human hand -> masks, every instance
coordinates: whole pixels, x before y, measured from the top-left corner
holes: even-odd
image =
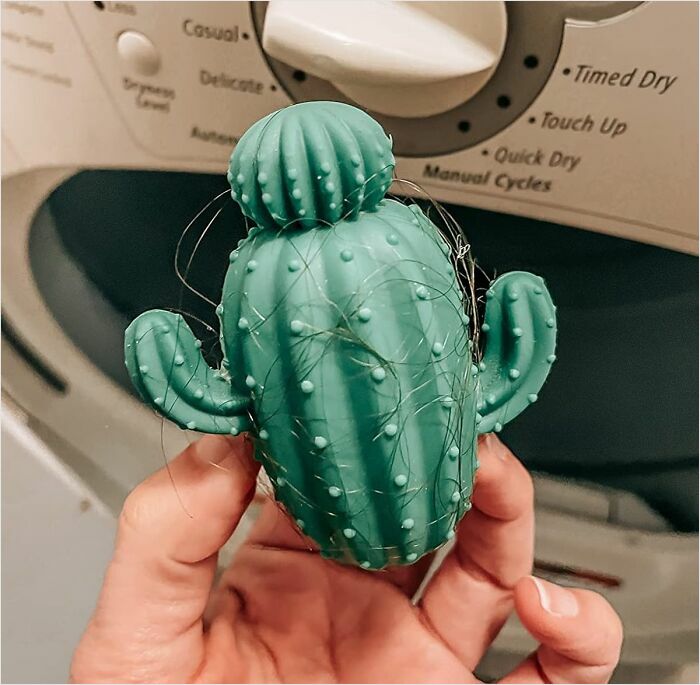
[[[532,576],[534,519],[532,482],[526,470],[495,436],[487,436],[479,445],[480,468],[473,497],[473,508],[459,526],[455,545],[415,606],[411,600],[431,559],[381,572],[364,571],[323,559],[272,501],[267,503],[250,536],[215,586],[217,553],[231,535],[252,498],[257,470],[249,445],[242,440],[207,435],[176,458],[169,467],[178,492],[163,469],[138,486],[128,498],[121,514],[115,552],[94,614],[74,656],[71,672],[73,682],[395,682],[479,682],[472,672],[514,608],[526,629],[542,644],[504,679],[502,683],[607,682],[617,662],[622,639],[620,620],[605,599],[590,591],[565,589]]]

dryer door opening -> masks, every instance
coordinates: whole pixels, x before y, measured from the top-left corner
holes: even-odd
[[[612,486],[639,494],[680,531],[698,530],[697,340],[692,332],[698,309],[697,258],[643,244],[525,218],[448,205],[471,243],[474,255],[485,273],[495,275],[511,269],[527,269],[545,277],[557,305],[560,329],[558,361],[537,404],[503,432],[504,439],[532,469],[553,475]],[[93,363],[127,392],[134,393],[123,365],[123,332],[130,319],[153,307],[182,310],[202,340],[210,362],[216,364],[220,354],[214,303],[218,302],[230,252],[246,231],[245,219],[226,193],[226,183],[219,176],[141,171],[86,171],[73,176],[55,190],[35,216],[29,239],[30,262],[36,283],[50,311],[67,334]],[[180,270],[189,265],[187,282],[204,297],[185,288],[175,272],[174,257],[181,237]],[[185,227],[209,201],[220,195],[183,236]]]

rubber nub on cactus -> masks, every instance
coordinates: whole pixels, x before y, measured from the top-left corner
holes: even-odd
[[[231,157],[227,177],[232,189],[231,194],[246,216],[262,228],[277,230],[281,228],[310,228],[332,225],[343,219],[353,219],[361,211],[374,211],[389,189],[395,164],[391,141],[379,124],[363,111],[346,104],[334,102],[313,102],[297,104],[277,111],[260,120],[243,135]]]

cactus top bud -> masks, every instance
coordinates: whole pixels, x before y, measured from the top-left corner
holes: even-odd
[[[390,187],[395,162],[392,152],[392,142],[378,123],[361,110],[342,103],[332,102],[313,102],[294,105],[274,112],[253,125],[243,136],[232,154],[227,177],[232,189],[232,196],[240,205],[244,214],[262,228],[276,230],[283,228],[312,228],[332,225],[343,219],[355,218],[362,211],[374,211]]]

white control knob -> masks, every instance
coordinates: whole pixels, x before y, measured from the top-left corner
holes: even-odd
[[[500,1],[472,2],[406,2],[387,0],[270,0],[262,35],[263,49],[272,57],[330,82],[356,102],[374,111],[399,117],[424,117],[449,110],[470,98],[486,83],[498,64],[505,45],[507,26],[505,3]]]

